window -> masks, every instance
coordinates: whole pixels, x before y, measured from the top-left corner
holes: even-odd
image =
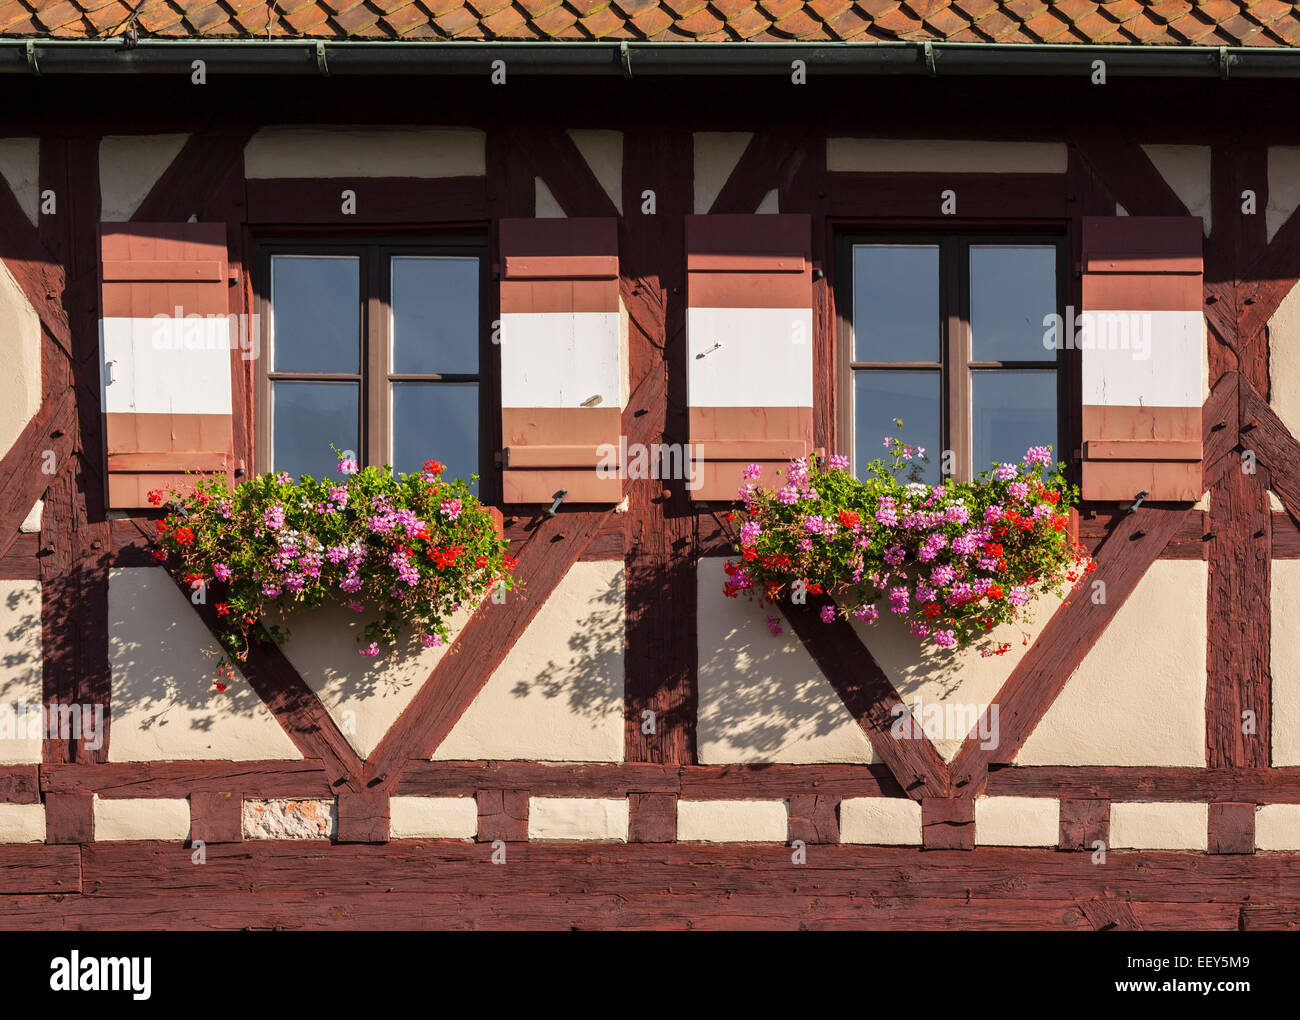
[[[923,480],[936,483],[941,477],[944,449],[953,451],[952,474],[964,480],[998,462],[1019,461],[1029,446],[1050,444],[1060,458],[1064,433],[1062,409],[1068,405],[1061,352],[1043,347],[1044,317],[1060,313],[1064,302],[1064,241],[1054,236],[877,235],[842,237],[839,249],[840,279],[836,297],[840,310],[841,432],[857,473],[884,452],[883,439],[898,433],[892,419],[903,419],[905,440],[927,449]]]
[[[329,446],[355,451],[361,464],[391,464],[395,472],[415,472],[427,458],[440,459],[454,477],[484,476],[483,455],[493,448],[485,367],[492,361],[484,321],[486,251],[482,243],[456,240],[436,244],[392,243],[266,243],[259,250],[259,289],[264,352],[260,360],[257,425],[258,470],[330,476],[336,473],[336,456]]]

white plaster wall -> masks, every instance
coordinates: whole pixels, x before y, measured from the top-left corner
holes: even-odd
[[[45,809],[42,804],[14,804],[0,803],[0,844],[25,843],[43,843],[46,836]]]
[[[160,135],[139,135],[105,136],[100,143],[99,162],[101,201],[101,222],[126,222],[135,213],[158,179],[182,148],[189,136],[185,134],[164,134]]]
[[[1204,803],[1112,802],[1110,818],[1110,846],[1114,849],[1173,849],[1206,850],[1208,842],[1208,805]]]
[[[1059,843],[1060,800],[1049,797],[994,796],[977,798],[974,805],[975,841],[977,845],[1024,846],[1055,846]]]
[[[1153,563],[1076,670],[1014,759],[1017,765],[1203,766],[1205,762],[1204,706],[1206,683],[1208,565],[1203,561],[1159,560]],[[1092,577],[1105,579],[1104,567]]]
[[[1271,565],[1271,661],[1272,687],[1271,718],[1271,765],[1276,766],[1300,765],[1300,559],[1273,559]]]
[[[476,799],[472,797],[440,797],[398,796],[390,799],[390,839],[413,838],[473,839],[477,835],[478,816]]]
[[[1024,625],[1003,624],[990,633],[991,640],[1010,643],[1010,650],[1003,655],[981,656],[977,648],[943,650],[931,642],[923,646],[911,633],[902,618],[884,609],[875,623],[853,620],[852,626],[898,692],[913,717],[925,726],[928,714],[943,712],[943,726],[925,732],[945,760],[952,760],[987,707],[994,703],[1002,686],[1061,605],[1061,599],[1046,594],[1030,604],[1033,618]],[[991,713],[985,733],[994,746],[1000,737],[1001,721],[1000,712],[995,730]],[[950,720],[955,724],[974,720],[974,725],[948,725]]]
[[[41,329],[39,317],[5,263],[0,260],[0,334],[3,338],[6,357],[5,371],[0,374],[0,458],[10,450],[41,405]]]
[[[1187,207],[1191,215],[1202,217],[1204,235],[1208,236],[1212,230],[1211,209],[1211,150],[1210,146],[1153,144],[1141,146],[1165,180]]]
[[[383,650],[375,659],[359,655],[365,623],[375,618],[373,614],[359,614],[334,603],[277,617],[289,629],[290,637],[280,648],[307,684],[314,690],[345,737],[363,759],[370,755],[455,642],[473,612],[467,604],[451,619],[452,639],[447,645],[431,648],[421,645],[409,628],[404,630],[397,649]]]
[[[1265,212],[1268,238],[1270,241],[1300,203],[1300,147],[1290,146],[1274,146],[1268,148],[1267,159],[1268,185],[1268,200]]]
[[[679,800],[677,818],[677,841],[736,842],[785,842],[788,836],[788,802],[779,800],[699,801]]]
[[[623,213],[622,196],[623,133],[615,130],[570,129],[568,133],[591,170],[619,213]]]
[[[30,534],[39,534],[42,522],[44,505],[43,501],[38,499],[20,525],[20,532]]]
[[[409,177],[430,178],[485,175],[485,133],[475,129],[426,127],[346,126],[286,126],[262,128],[250,139],[244,151],[247,178]]]
[[[707,214],[715,200],[742,156],[752,137],[752,132],[698,132],[693,135],[694,161],[694,212],[700,215]]]
[[[701,764],[784,762],[871,762],[877,759],[870,742],[778,609],[742,598],[728,599],[722,593],[725,558],[703,558],[697,566],[698,611],[698,692],[697,748]],[[769,614],[777,617],[783,632],[772,636],[765,621]]]
[[[39,138],[5,138],[0,140],[0,172],[29,221],[36,226],[39,213]]]
[[[39,732],[42,722],[43,686],[40,582],[35,580],[0,580],[0,764],[39,763],[42,759],[42,740]],[[38,732],[32,736],[31,727],[34,722]]]
[[[829,171],[869,172],[1032,173],[1065,173],[1067,168],[1067,147],[1060,142],[1016,142],[922,139],[895,139],[848,137],[830,137],[827,141],[827,163]]]
[[[887,845],[922,845],[922,821],[920,804],[910,798],[892,797],[861,797],[841,800],[839,815],[840,842]]]
[[[1271,804],[1258,806],[1255,815],[1255,841],[1257,849],[1265,851],[1281,851],[1300,850],[1300,804]]]
[[[109,571],[109,656],[112,673],[112,725],[109,752],[110,761],[300,759],[301,755],[238,669],[223,693],[215,687],[219,647],[181,592],[161,568],[128,568]]]
[[[586,840],[627,842],[629,822],[629,807],[627,799],[530,797],[528,831],[529,839],[546,840]]]
[[[623,561],[578,561],[570,569],[432,757],[437,760],[621,761],[624,747],[624,661],[626,624]],[[544,597],[544,593],[511,593],[507,598]],[[491,613],[491,603],[482,610]]]
[[[1269,347],[1270,405],[1294,436],[1300,436],[1300,285],[1291,288],[1268,322],[1267,332]]]
[[[128,840],[154,840],[183,841],[190,838],[190,814],[188,798],[170,799],[146,798],[106,799],[96,795],[93,800],[94,836],[97,841]]]

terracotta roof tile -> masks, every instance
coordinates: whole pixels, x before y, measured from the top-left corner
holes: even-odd
[[[1276,0],[1035,0],[145,0],[136,7],[137,0],[0,0],[0,34],[13,37],[106,38],[121,33],[133,17],[141,34],[171,38],[490,39],[771,40],[890,40],[1023,43],[1137,43],[1157,45],[1300,46],[1300,6]]]

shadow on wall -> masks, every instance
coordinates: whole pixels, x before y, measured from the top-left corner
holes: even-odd
[[[591,610],[578,619],[567,641],[571,657],[561,662],[552,657],[532,676],[519,679],[509,692],[518,699],[539,696],[549,699],[565,698],[571,713],[600,720],[616,709],[621,713],[623,702],[623,684],[611,684],[610,676],[622,677],[625,635],[624,616],[624,587],[621,573],[601,581],[599,590],[585,601]]]
[[[5,642],[0,656],[0,710],[5,717],[0,723],[0,763],[41,761],[41,739],[19,738],[24,720],[19,713],[38,708],[43,701],[41,590],[39,582],[26,580],[0,580],[0,605],[3,609],[0,631]]]

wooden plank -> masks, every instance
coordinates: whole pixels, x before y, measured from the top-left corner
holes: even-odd
[[[1075,129],[1072,134],[1081,156],[1130,216],[1189,216],[1186,206],[1156,168],[1141,146],[1117,136],[1113,129],[1093,129]]]
[[[526,841],[528,837],[529,811],[529,791],[513,790],[487,789],[477,791],[478,822],[477,841],[481,843],[503,840],[509,842]]]
[[[1300,803],[1300,767],[1244,768],[1067,766],[1007,766],[994,768],[990,773],[986,791],[989,795],[1058,797],[1063,799],[1159,802],[1189,802],[1232,801],[1259,803]]]
[[[362,791],[340,790],[338,797],[338,842],[383,843],[388,842],[390,831],[390,799],[388,793],[382,790],[367,789]]]
[[[1255,850],[1255,821],[1256,805],[1252,803],[1234,803],[1221,802],[1209,804],[1208,816],[1208,851],[1215,854],[1253,854]]]
[[[789,798],[789,841],[801,840],[806,844],[838,844],[840,839],[838,813],[840,798],[826,795],[800,795]]]
[[[737,163],[720,189],[709,210],[712,215],[728,213],[754,214],[767,194],[780,188],[782,181],[782,170],[789,161],[798,159],[806,143],[806,127],[802,125],[789,126],[783,124],[764,126],[754,133]],[[792,211],[782,204],[782,211]]]
[[[630,793],[629,798],[629,842],[670,843],[676,841],[676,821],[678,797],[672,793]]]
[[[72,793],[93,793],[106,798],[180,798],[199,792],[239,791],[248,798],[263,799],[283,798],[305,799],[332,795],[329,776],[321,760],[177,761],[102,763],[91,769],[70,765],[43,765],[40,774],[41,789],[47,794]]]
[[[516,125],[512,129],[520,149],[527,153],[529,163],[536,175],[541,177],[567,217],[617,217],[619,212],[568,133],[562,129]],[[639,190],[635,207],[640,205]]]
[[[1064,850],[1094,852],[1099,841],[1103,847],[1109,846],[1109,824],[1110,802],[1105,800],[1087,799],[1062,799],[1060,807],[1060,831],[1058,848]]]
[[[202,210],[210,195],[235,165],[241,165],[245,146],[257,129],[257,125],[218,121],[191,135],[173,160],[156,181],[131,218],[137,222],[185,222]]]
[[[1260,467],[1253,475],[1238,469],[1226,471],[1211,491],[1210,518],[1207,671],[1205,706],[1207,764],[1211,767],[1267,767],[1270,762],[1271,706],[1271,526],[1272,516],[1268,502],[1269,473]]]
[[[1258,460],[1269,472],[1270,485],[1292,518],[1300,523],[1300,444],[1260,394],[1248,381],[1242,380],[1240,386],[1241,443],[1244,449],[1254,450]]]
[[[49,792],[45,796],[46,843],[51,844],[89,844],[94,840],[93,796],[87,792]]]
[[[0,765],[0,803],[19,804],[36,804],[40,802],[39,770],[38,765],[20,765]]]
[[[963,219],[1021,220],[1064,219],[1067,215],[1066,174],[830,172],[829,176],[827,206],[831,216],[880,220],[943,220],[944,192],[955,192],[955,215]]]
[[[410,760],[392,789],[395,796],[467,796],[483,789],[526,789],[534,796],[581,796],[603,798],[623,797],[634,791],[644,793],[676,793],[679,788],[679,769],[674,766],[630,762],[613,764],[589,763],[578,764],[495,761],[444,761]]]
[[[1115,930],[1128,931],[1141,930],[1141,925],[1138,921],[1131,904],[1124,900],[1093,898],[1079,900],[1079,906],[1094,930],[1101,931]]]
[[[52,846],[9,844],[0,844],[0,894],[30,896],[37,894],[73,894],[79,892],[81,887],[80,858],[79,848],[72,846]],[[38,901],[48,906],[50,901]]]
[[[64,470],[72,454],[76,435],[76,395],[72,389],[66,389],[53,400],[47,399],[0,461],[0,529],[0,557],[8,552],[20,534],[19,527],[37,501],[42,498],[54,475]],[[52,462],[55,472],[46,470]]]
[[[195,791],[189,794],[190,813],[191,843],[223,843],[238,842],[242,840],[242,796],[238,791]]]
[[[624,699],[624,758],[629,761],[684,765],[696,762],[697,658],[696,520],[684,479],[632,479],[627,486],[625,568],[626,602]],[[629,370],[637,390],[623,413],[623,431],[633,443],[687,443],[690,439],[687,412],[686,373],[667,370],[666,366],[686,364],[686,285],[684,261],[686,218],[693,211],[692,180],[693,147],[690,133],[657,127],[624,133],[622,190],[624,210],[639,209],[641,191],[651,183],[658,194],[656,216],[629,215],[620,222],[620,290],[629,325]]]
[[[808,764],[803,765],[763,764],[759,765],[713,765],[682,768],[680,772],[681,795],[688,800],[727,799],[784,799],[801,794],[816,794],[841,798],[869,796],[901,797],[907,795],[887,765]]]
[[[488,219],[485,177],[466,177],[427,179],[416,178],[252,179],[247,181],[247,222],[251,224],[318,225],[446,223],[475,223]],[[343,214],[343,196],[344,191],[355,192],[355,214]]]
[[[921,800],[922,816],[922,843],[927,850],[973,850],[975,845],[974,806],[973,799],[967,798],[956,799],[927,797]]]

